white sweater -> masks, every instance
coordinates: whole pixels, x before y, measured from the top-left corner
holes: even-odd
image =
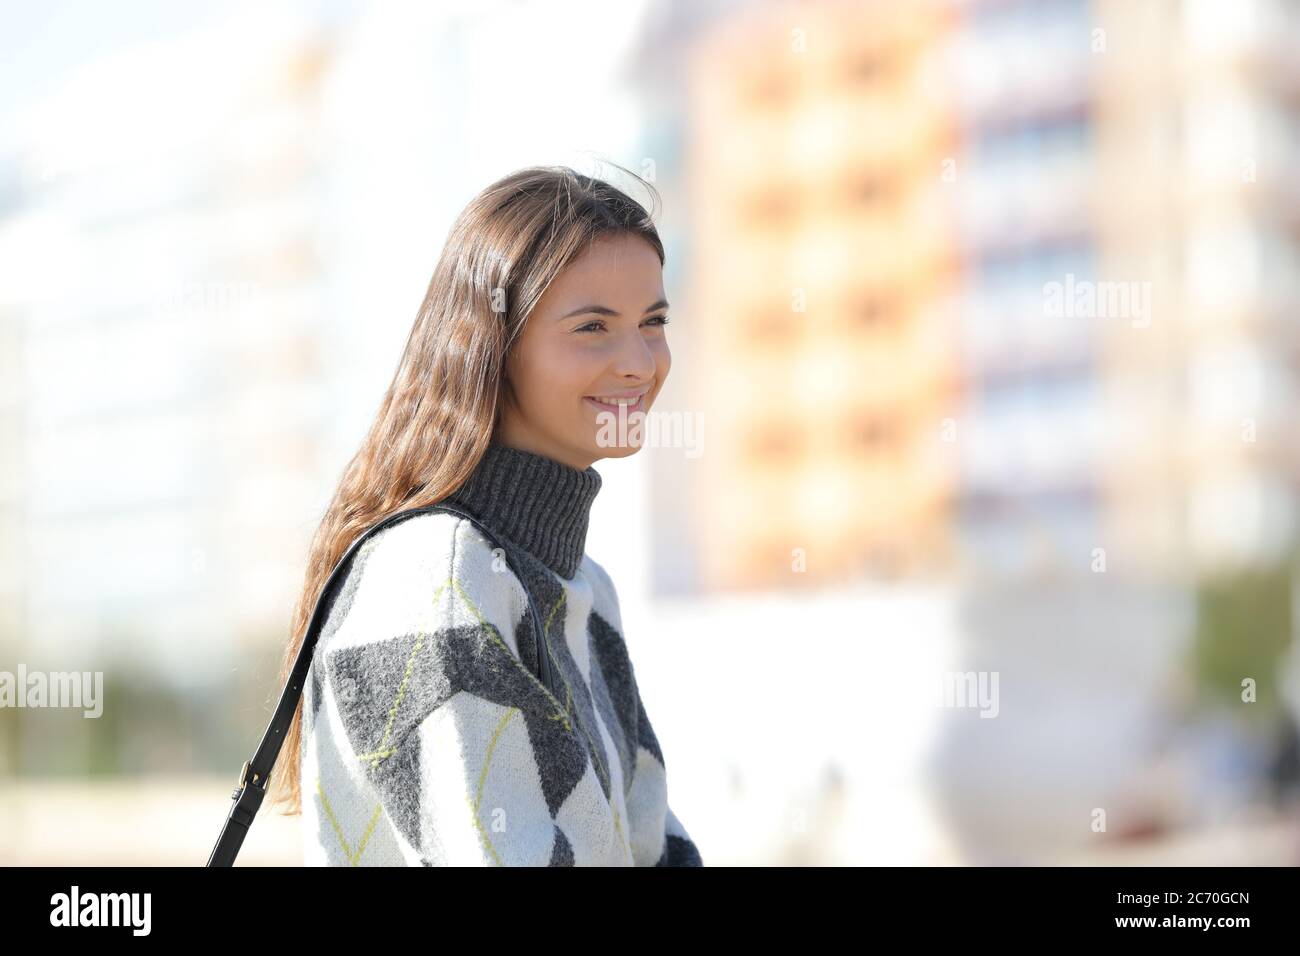
[[[514,574],[470,521],[447,513],[416,515],[373,535],[358,550],[325,619],[304,690],[302,762],[304,861],[307,865],[703,865],[697,848],[668,805],[664,759],[640,696],[624,640],[617,596],[607,572],[584,552],[588,510],[601,481],[594,468],[581,471],[533,453],[493,444],[468,483],[452,498],[500,537],[521,575]],[[554,697],[534,675],[535,647],[524,581],[536,600],[565,699]]]

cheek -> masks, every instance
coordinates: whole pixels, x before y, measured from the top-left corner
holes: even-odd
[[[585,348],[578,342],[569,342],[561,338],[540,344],[530,355],[528,382],[528,391],[533,401],[540,405],[556,407],[571,403],[575,397],[581,397],[600,375],[604,364],[595,349]]]

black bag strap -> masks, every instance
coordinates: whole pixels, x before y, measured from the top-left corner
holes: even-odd
[[[317,601],[291,673],[259,746],[251,759],[244,762],[239,774],[238,785],[232,795],[233,804],[206,866],[232,866],[266,793],[270,772],[276,761],[300,699],[320,631],[327,613],[328,599],[344,577],[344,570],[363,542],[379,531],[419,514],[434,512],[453,513],[471,522],[495,549],[501,550],[509,567],[523,583],[523,578],[511,562],[508,550],[472,515],[457,506],[442,502],[434,505],[395,512],[373,525],[354,541],[333,569]],[[525,593],[532,619],[535,649],[535,671],[545,687],[554,695],[553,665],[538,613],[525,584]]]

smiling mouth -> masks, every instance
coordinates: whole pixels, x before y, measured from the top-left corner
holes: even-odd
[[[625,409],[628,414],[643,410],[646,392],[641,395],[633,402],[622,404],[618,404],[602,402],[589,396],[584,396],[584,400],[589,403],[598,410],[611,412],[616,414]]]

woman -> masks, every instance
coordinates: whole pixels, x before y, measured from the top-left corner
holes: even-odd
[[[642,702],[623,638],[617,593],[604,569],[584,553],[590,507],[602,484],[592,462],[637,451],[635,416],[650,409],[670,370],[662,245],[646,209],[607,183],[561,168],[527,168],[494,183],[473,200],[455,222],[376,420],[344,475],[315,537],[281,680],[287,679],[317,596],[335,564],[358,536],[386,515],[447,500],[489,529],[509,555],[497,553],[473,521],[448,512],[416,515],[376,533],[357,549],[320,632],[303,698],[272,779],[277,800],[304,814],[305,861],[323,865],[702,865],[698,850],[668,805],[664,759]],[[532,595],[556,673],[553,694],[535,673],[538,645],[527,600]]]

